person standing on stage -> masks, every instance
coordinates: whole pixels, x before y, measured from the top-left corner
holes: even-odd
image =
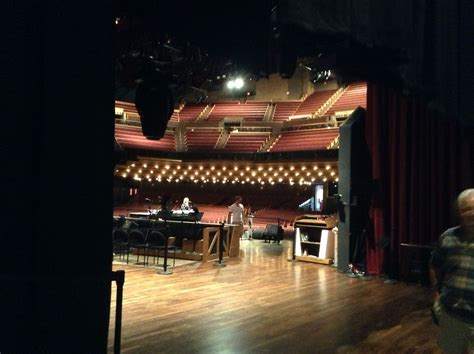
[[[239,233],[241,236],[243,232],[243,223],[244,207],[242,203],[242,197],[240,196],[235,196],[235,199],[233,204],[228,207],[229,211],[228,218],[229,223],[236,224],[238,224],[240,228]]]
[[[252,210],[251,212],[251,208],[249,205],[247,217],[248,223],[248,236],[249,240],[252,240],[253,238],[253,220],[254,216]]]
[[[465,353],[474,351],[474,189],[467,189],[459,194],[457,201],[457,209],[460,222],[459,226],[448,229],[440,236],[437,247],[433,252],[431,260],[431,272],[433,284],[436,290],[435,301],[433,309],[434,319],[440,327],[440,333],[438,339],[438,343],[446,353]]]

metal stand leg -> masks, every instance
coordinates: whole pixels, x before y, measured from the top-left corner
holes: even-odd
[[[173,274],[173,272],[167,269],[168,250],[169,230],[168,226],[166,224],[166,220],[165,223],[165,229],[166,227],[165,236],[165,242],[164,257],[164,261],[163,270],[159,270],[158,273],[158,274],[165,275],[169,275]]]
[[[223,258],[224,242],[223,243],[224,235],[224,223],[222,223],[219,231],[220,232],[219,239],[219,260],[213,264],[216,266],[219,267],[226,267],[226,265],[224,262]]]

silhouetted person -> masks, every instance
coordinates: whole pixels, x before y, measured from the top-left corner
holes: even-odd
[[[460,225],[447,230],[440,236],[437,248],[433,252],[431,261],[433,281],[436,288],[434,311],[435,318],[440,328],[440,334],[438,338],[438,343],[446,353],[466,353],[474,351],[474,189],[468,189],[459,194],[456,205],[460,221]]]

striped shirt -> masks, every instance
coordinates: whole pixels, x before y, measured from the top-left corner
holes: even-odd
[[[431,260],[431,264],[437,273],[439,283],[440,297],[439,299],[441,303],[449,313],[463,320],[474,322],[474,242],[465,240],[460,227],[455,227],[447,230],[441,235],[437,247],[433,252]]]

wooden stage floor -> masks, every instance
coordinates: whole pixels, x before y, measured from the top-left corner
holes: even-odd
[[[436,344],[437,327],[432,324],[430,314],[431,294],[428,289],[402,283],[387,286],[381,278],[365,281],[339,273],[331,266],[300,262],[288,262],[291,243],[285,239],[282,245],[264,243],[260,240],[241,241],[241,257],[227,261],[227,267],[218,268],[212,263],[198,263],[177,267],[172,275],[158,275],[155,268],[116,265],[112,268],[126,270],[124,294],[122,337],[122,352],[127,353],[441,353]],[[113,352],[113,329],[115,309],[115,286],[112,293],[111,324],[109,334],[109,352]]]

